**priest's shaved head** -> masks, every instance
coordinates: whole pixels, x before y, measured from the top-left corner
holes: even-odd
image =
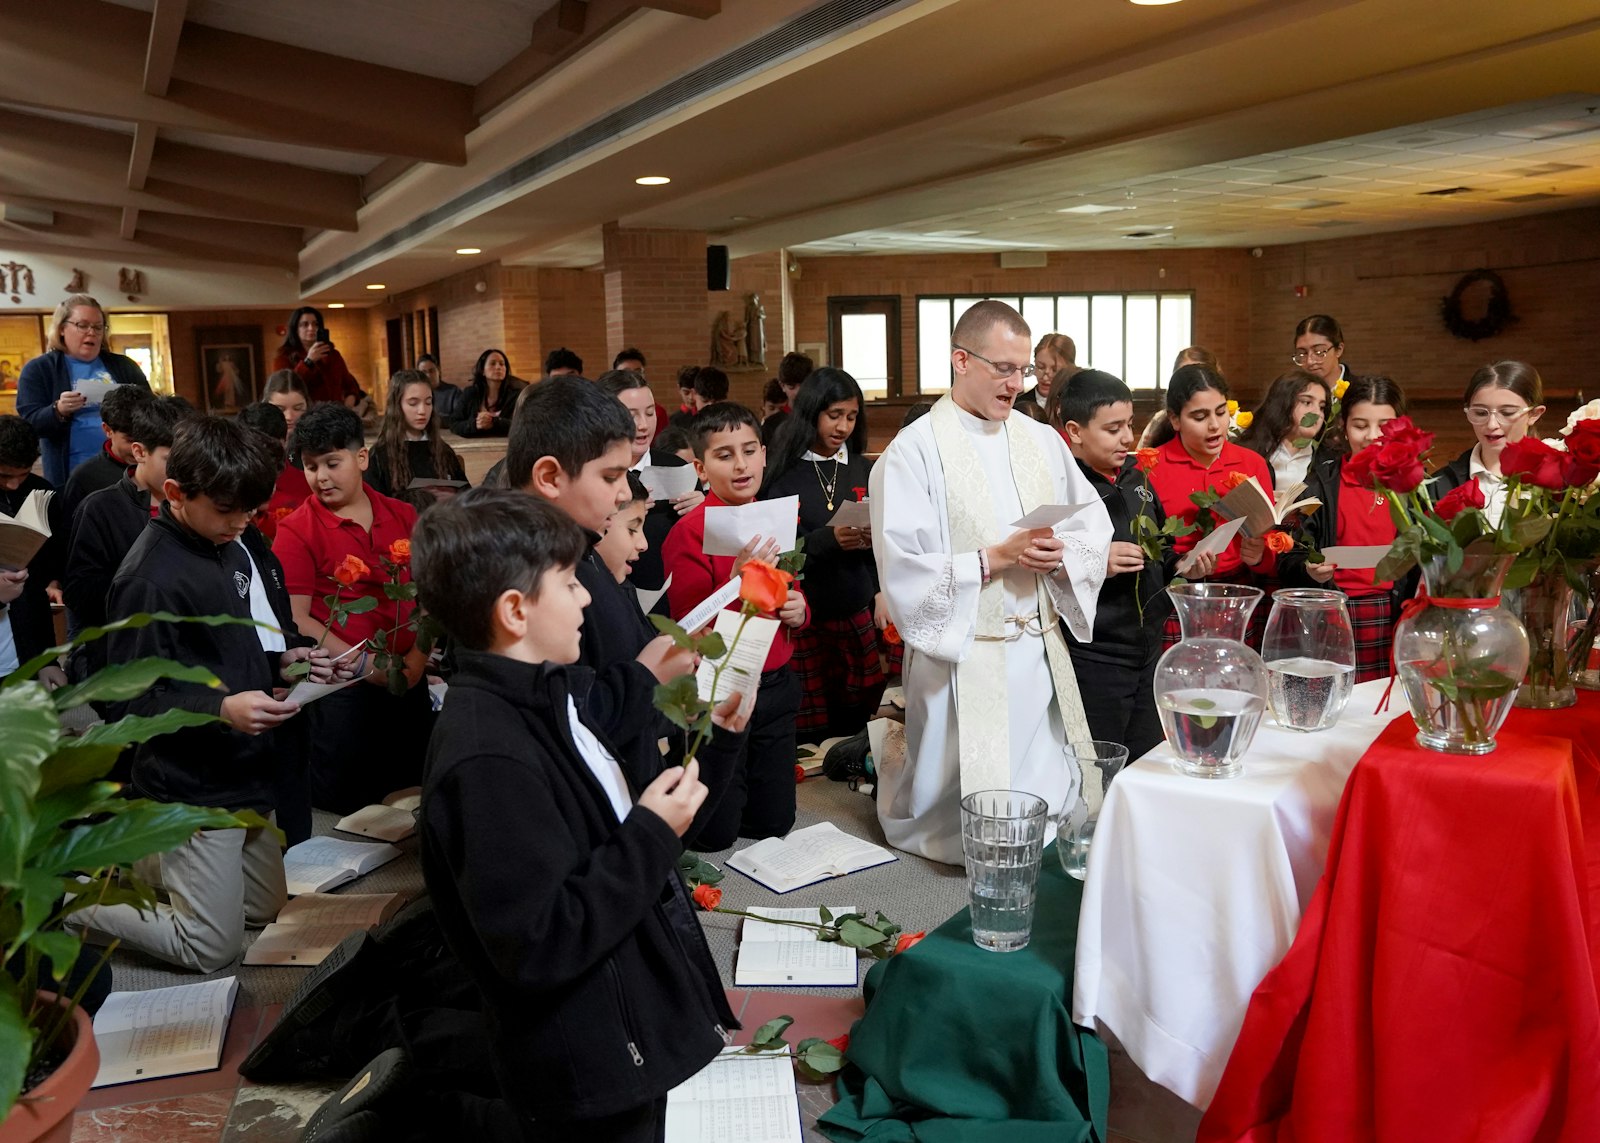
[[[987,299],[979,302],[968,308],[957,322],[952,334],[952,346],[981,346],[997,326],[1002,328],[1006,333],[1019,335],[1025,340],[1031,340],[1030,327],[1017,310],[1002,301]]]

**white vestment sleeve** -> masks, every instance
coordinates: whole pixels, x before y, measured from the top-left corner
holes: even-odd
[[[873,468],[869,481],[873,549],[888,610],[904,642],[919,652],[949,663],[965,658],[975,634],[981,578],[977,552],[951,554],[943,476],[930,432],[915,424],[892,441]]]
[[[1076,640],[1091,643],[1099,593],[1104,581],[1113,528],[1104,503],[1056,434],[1050,433],[1056,439],[1050,458],[1051,467],[1056,470],[1060,504],[1095,503],[1070,517],[1055,529],[1055,534],[1064,541],[1063,567],[1044,579],[1052,600]]]

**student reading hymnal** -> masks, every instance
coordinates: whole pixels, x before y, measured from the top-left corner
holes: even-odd
[[[735,987],[786,986],[854,987],[858,982],[858,957],[855,948],[839,942],[824,942],[817,939],[816,930],[746,918],[742,926],[734,976]],[[793,908],[751,907],[749,912],[781,921],[786,920],[822,923],[820,908]],[[828,906],[830,915],[836,918],[856,911],[855,906]]]
[[[787,1053],[745,1054],[740,1048],[728,1048],[697,1074],[669,1092],[664,1133],[666,1143],[802,1143],[798,1098],[792,1061]]]
[[[1269,495],[1255,476],[1251,477],[1230,491],[1215,505],[1214,514],[1225,520],[1245,518],[1244,531],[1249,538],[1258,538],[1282,523],[1294,512],[1304,509],[1321,507],[1321,499],[1314,497],[1295,499],[1307,488],[1303,481]]]
[[[38,488],[25,498],[15,514],[9,517],[0,512],[0,568],[19,570],[26,568],[52,534],[48,519],[48,505],[55,492]]]
[[[355,879],[400,856],[402,851],[391,845],[352,842],[323,836],[308,839],[288,849],[283,856],[288,894],[320,893]]]
[[[245,952],[243,963],[247,965],[285,965],[302,967],[317,965],[350,933],[369,929],[390,919],[405,901],[401,894],[328,894],[308,893],[291,899]]]
[[[219,1066],[224,1036],[237,989],[237,977],[226,978],[144,991],[111,993],[92,1021],[101,1063],[92,1087],[97,1087],[215,1069]]]
[[[896,860],[895,855],[887,849],[844,833],[831,823],[823,822],[791,833],[785,838],[766,838],[732,855],[727,860],[728,865],[777,893],[785,893],[828,879],[842,876]]]

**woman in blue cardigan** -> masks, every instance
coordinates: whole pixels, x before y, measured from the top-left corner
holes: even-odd
[[[101,381],[150,388],[147,379],[135,361],[109,350],[107,316],[98,302],[87,294],[74,294],[60,303],[51,319],[47,352],[24,365],[18,381],[16,412],[31,424],[40,438],[45,480],[62,489],[73,466],[100,453],[104,441],[96,395],[94,403],[79,387],[80,383]],[[100,386],[89,384],[91,392]]]

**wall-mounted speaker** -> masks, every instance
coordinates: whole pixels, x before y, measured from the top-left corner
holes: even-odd
[[[723,245],[708,245],[706,253],[707,279],[707,291],[726,291],[731,289],[731,270],[728,246]]]

